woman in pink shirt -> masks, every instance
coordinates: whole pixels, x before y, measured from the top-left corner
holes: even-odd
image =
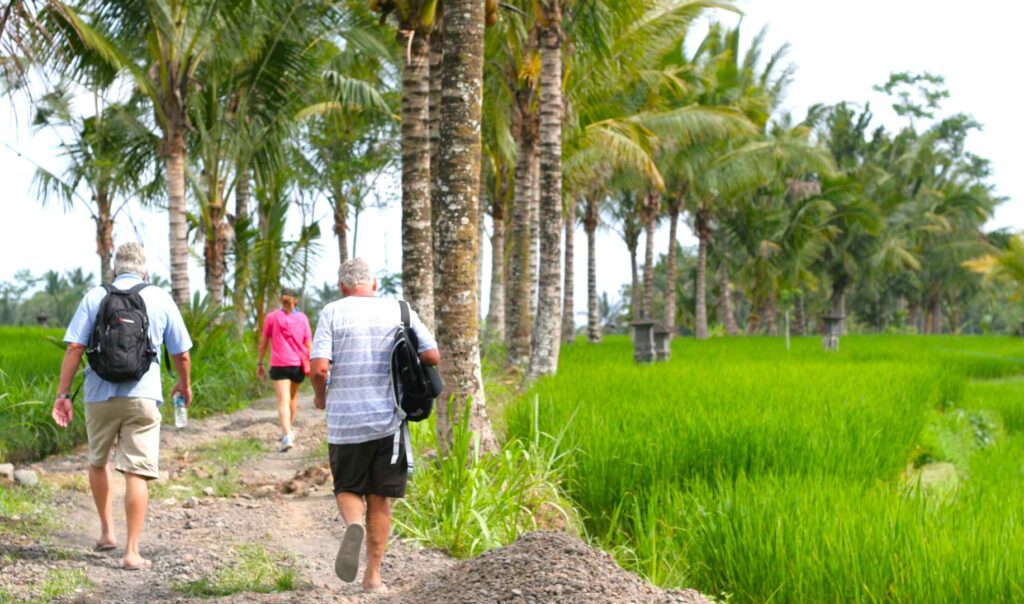
[[[281,292],[281,308],[266,316],[259,348],[258,377],[265,380],[266,372],[264,361],[269,343],[271,351],[270,377],[273,382],[277,398],[282,435],[279,451],[283,453],[294,446],[293,423],[296,415],[298,393],[300,385],[309,371],[312,336],[308,317],[297,309],[298,291],[284,287]]]

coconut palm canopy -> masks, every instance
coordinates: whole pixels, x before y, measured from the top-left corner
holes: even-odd
[[[1019,313],[1002,303],[1019,240],[983,230],[1001,199],[993,193],[990,163],[970,151],[970,135],[982,126],[969,116],[944,112],[945,82],[939,74],[896,73],[877,87],[903,119],[896,128],[880,125],[870,106],[851,102],[813,106],[798,116],[781,108],[795,77],[787,46],[771,47],[764,32],[716,21],[740,10],[728,0],[515,0],[469,4],[471,22],[449,2],[203,0],[20,0],[0,11],[0,55],[11,95],[33,90],[36,128],[61,132],[65,171],[38,170],[35,190],[42,199],[87,207],[96,222],[97,273],[108,280],[112,228],[126,199],[141,197],[168,220],[171,289],[181,305],[199,288],[214,306],[230,306],[238,330],[257,328],[279,279],[307,288],[311,263],[330,246],[343,261],[358,244],[360,214],[377,202],[400,205],[401,273],[381,280],[410,300],[465,365],[453,370],[459,393],[472,395],[482,347],[505,343],[508,361],[532,379],[557,371],[560,347],[575,341],[574,233],[585,235],[589,279],[586,296],[588,339],[642,316],[657,319],[678,335],[776,334],[785,323],[801,334],[821,328],[823,315],[842,317],[842,330],[952,332],[1016,328]],[[633,278],[609,299],[598,298],[597,238],[613,242],[616,232],[624,243],[617,254],[631,261]],[[188,279],[192,257],[203,265],[202,288]],[[384,182],[400,179],[401,198],[379,194]],[[489,291],[481,291],[484,255],[489,257]],[[330,207],[331,225],[317,222],[317,207]],[[693,249],[679,244],[687,230],[695,236]],[[656,235],[668,232],[668,246],[655,246]]]

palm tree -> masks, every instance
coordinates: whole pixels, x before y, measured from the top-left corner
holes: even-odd
[[[73,138],[60,142],[59,153],[66,163],[63,175],[58,176],[42,168],[36,169],[35,186],[42,200],[57,197],[67,211],[77,203],[88,211],[96,226],[96,250],[100,260],[100,275],[103,283],[111,283],[115,277],[111,263],[113,251],[113,230],[116,219],[133,195],[143,201],[152,200],[160,183],[155,174],[148,184],[145,179],[150,172],[154,146],[153,135],[141,122],[141,110],[136,101],[119,104],[107,104],[97,93],[95,104],[102,109],[95,115],[84,118],[73,114],[71,107],[71,94],[66,86],[61,85],[38,100],[34,128],[48,127],[59,133],[70,128]],[[89,195],[84,197],[79,190],[80,184],[88,187]]]
[[[562,69],[562,0],[537,0],[539,11],[537,22],[541,59],[539,112],[540,116],[538,133],[540,166],[539,175],[540,207],[539,211],[540,233],[539,275],[537,316],[534,326],[533,349],[526,379],[530,380],[557,372],[560,343],[562,318],[561,273],[561,242],[563,218],[562,187],[562,122],[563,118]]]
[[[54,30],[66,32],[62,39],[69,49],[56,52],[58,58],[84,77],[101,64],[129,76],[138,89],[151,103],[154,119],[162,134],[159,150],[165,161],[168,201],[172,294],[177,304],[183,307],[189,303],[188,250],[185,191],[186,186],[185,171],[188,154],[189,102],[197,87],[196,73],[205,62],[222,50],[231,50],[218,44],[222,36],[238,30],[248,17],[263,11],[257,0],[166,0],[138,1],[87,0],[74,7],[66,3],[52,0]]]
[[[439,155],[437,170],[443,204],[437,225],[440,268],[437,285],[437,334],[443,357],[447,390],[453,404],[451,411],[442,404],[438,410],[437,427],[440,443],[451,443],[452,427],[465,403],[470,400],[470,427],[484,451],[493,451],[498,446],[487,416],[480,362],[478,298],[476,294],[476,266],[479,261],[478,239],[476,231],[480,190],[481,138],[485,14],[483,4],[472,0],[448,0],[446,5],[443,89],[448,92],[442,95],[440,133],[446,144]]]
[[[587,328],[588,342],[597,343],[601,341],[602,333],[600,318],[600,303],[598,297],[596,278],[597,269],[596,258],[596,232],[600,222],[600,215],[597,194],[586,195],[583,223],[587,239],[588,261],[588,323]]]
[[[402,50],[401,143],[402,182],[402,238],[403,244],[402,275],[403,295],[417,311],[428,326],[433,326],[435,313],[434,294],[434,264],[431,199],[431,154],[429,132],[430,108],[430,37],[434,28],[439,4],[438,0],[370,0],[371,9],[380,12],[382,22],[393,13],[398,24],[397,37]]]
[[[519,2],[504,14],[494,27],[489,28],[486,38],[485,93],[484,132],[493,165],[508,165],[511,169],[507,179],[511,200],[506,254],[507,258],[504,288],[505,340],[508,347],[508,360],[511,365],[521,367],[529,363],[536,306],[536,268],[537,254],[535,234],[539,161],[538,132],[539,125],[538,104],[539,54],[534,11],[521,9],[526,3]]]

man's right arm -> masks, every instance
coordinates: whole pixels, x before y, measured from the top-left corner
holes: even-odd
[[[193,343],[189,335],[180,311],[168,294],[166,298],[167,308],[167,320],[164,332],[164,344],[174,363],[178,376],[178,381],[171,390],[171,395],[180,394],[186,399],[186,406],[192,405],[192,393],[190,377],[191,371],[191,361],[189,351],[192,347]]]
[[[326,309],[321,312],[311,346],[310,380],[314,390],[314,407],[323,410],[326,406],[327,381],[330,373],[330,364],[333,358],[333,341],[334,333],[332,320],[333,316],[330,310]]]
[[[172,355],[172,359],[178,375],[178,381],[172,389],[170,394],[182,394],[186,401],[186,406],[190,406],[192,402],[192,391],[190,381],[191,366],[190,353],[187,351],[177,355]]]
[[[327,380],[330,369],[330,362],[324,358],[312,358],[310,365],[310,378],[314,393],[314,406],[321,410],[326,408],[326,400]]]

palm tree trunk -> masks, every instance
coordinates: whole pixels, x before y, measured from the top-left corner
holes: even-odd
[[[589,194],[586,199],[586,207],[584,219],[584,226],[587,237],[588,259],[588,341],[592,343],[600,342],[602,337],[600,321],[600,305],[598,297],[596,278],[596,231],[598,224],[598,216],[597,197]]]
[[[249,244],[251,240],[245,233],[239,238],[239,229],[250,229],[249,209],[251,172],[247,169],[238,166],[235,205],[235,268],[232,304],[236,333],[242,335],[246,319],[246,296],[250,280]]]
[[[492,228],[491,240],[492,260],[490,295],[488,313],[486,321],[487,339],[491,341],[502,341],[505,337],[505,277],[504,273],[505,263],[505,223],[502,199],[493,199],[491,208]]]
[[[538,219],[540,223],[540,251],[539,294],[531,361],[527,376],[530,380],[557,372],[560,344],[562,313],[561,243],[563,215],[561,161],[561,146],[563,113],[561,44],[562,40],[560,0],[548,0],[542,7],[541,28],[539,34],[542,57],[540,80],[540,118],[539,131],[540,153],[540,209]]]
[[[569,200],[566,206],[566,219],[564,241],[565,248],[564,253],[565,260],[563,264],[564,272],[564,284],[562,324],[562,340],[567,344],[573,343],[575,339],[574,296],[574,237],[576,218],[575,200]]]
[[[337,237],[339,257],[339,264],[348,261],[347,218],[346,213],[347,207],[347,203],[342,195],[339,193],[334,196],[332,205],[333,211],[334,224],[333,229]]]
[[[431,213],[431,175],[429,134],[428,130],[430,73],[429,68],[430,47],[428,42],[422,35],[413,35],[408,52],[403,52],[402,96],[401,105],[402,122],[401,129],[402,153],[402,239],[403,243],[402,276],[403,295],[428,327],[434,327],[433,239]]]
[[[637,257],[637,242],[627,243],[631,261],[631,316],[634,320],[642,317],[641,301],[642,297],[642,290],[639,275]]]
[[[800,336],[805,336],[807,333],[807,329],[805,307],[805,301],[803,295],[796,296],[794,314],[794,334]]]
[[[660,194],[653,192],[648,192],[643,214],[645,226],[645,250],[644,279],[642,317],[647,318],[653,317],[654,245],[655,224],[660,204]]]
[[[673,337],[675,333],[676,319],[677,264],[678,232],[678,221],[683,202],[683,196],[681,194],[669,203],[669,216],[670,222],[669,245],[666,264],[666,282],[664,324]]]
[[[764,309],[766,333],[772,336],[778,336],[777,315],[777,302],[774,294],[770,294],[766,300]]]
[[[429,104],[427,112],[429,143],[430,148],[429,159],[431,168],[430,173],[431,221],[436,224],[441,207],[438,174],[434,168],[440,160],[439,155],[441,149],[440,128],[442,91],[444,43],[443,20],[443,6],[439,1],[435,21],[435,26],[431,31],[429,39]],[[433,258],[434,284],[436,288],[436,276],[440,269],[440,259],[435,253]],[[438,234],[435,228],[432,232],[432,246],[436,251]]]
[[[721,315],[720,320],[725,324],[727,336],[737,336],[740,332],[739,327],[736,321],[728,267],[723,258],[721,267],[719,271],[719,285],[721,300]]]
[[[702,207],[697,210],[695,217],[695,223],[698,239],[698,250],[696,272],[695,295],[695,338],[699,340],[706,340],[709,336],[706,293],[707,267],[707,251],[711,233],[707,211]],[[728,303],[731,307],[731,298]]]
[[[830,300],[830,314],[835,317],[840,317],[838,324],[838,335],[846,335],[846,313],[845,309],[846,287],[846,283],[845,279],[837,279],[833,285],[833,289]]]
[[[97,205],[96,226],[96,237],[97,251],[100,261],[100,275],[103,284],[111,284],[116,276],[113,273],[112,261],[113,247],[113,231],[114,221],[111,215],[111,205],[108,190],[104,187],[97,187],[96,201]]]
[[[179,307],[184,308],[189,304],[190,291],[188,269],[188,250],[185,196],[185,165],[187,152],[183,130],[174,130],[170,135],[166,158],[168,197],[170,267],[173,300]]]
[[[529,211],[529,263],[527,277],[530,289],[528,299],[528,305],[531,328],[536,324],[538,309],[538,297],[540,248],[540,156],[539,151],[531,157],[531,163],[529,167],[530,174]]]
[[[226,236],[225,206],[222,194],[222,186],[214,168],[207,171],[207,192],[208,198],[206,234],[204,249],[205,284],[212,308],[219,308],[223,302]]]
[[[446,5],[444,71],[441,111],[440,136],[446,144],[439,154],[437,169],[443,211],[438,214],[438,253],[441,258],[437,292],[437,334],[444,364],[446,399],[450,394],[454,404],[451,415],[445,405],[439,405],[437,417],[438,438],[443,447],[451,445],[453,423],[457,422],[465,404],[471,404],[469,424],[483,451],[496,451],[497,442],[487,416],[480,360],[479,326],[475,269],[480,257],[476,229],[479,200],[484,44],[484,4],[477,0],[448,0]]]
[[[513,366],[524,367],[529,361],[532,344],[533,318],[531,307],[533,288],[530,269],[535,251],[531,234],[531,209],[536,192],[532,167],[539,152],[533,121],[530,114],[522,115],[517,126],[517,155],[515,171],[515,192],[512,210],[512,245],[509,264],[509,295],[506,307],[506,335],[508,339],[509,361]]]
[[[748,336],[757,334],[760,328],[762,307],[759,300],[753,300],[752,303],[751,309],[746,328],[746,334]]]

